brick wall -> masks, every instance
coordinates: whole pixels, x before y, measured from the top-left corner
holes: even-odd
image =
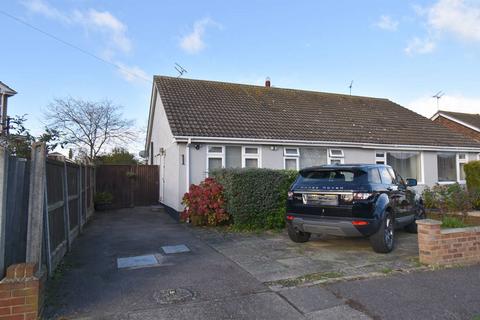
[[[40,314],[40,306],[41,304],[39,300],[40,294],[40,280],[35,276],[36,270],[35,264],[27,264],[23,263],[10,266],[7,270],[6,277],[0,281],[0,320],[25,320],[38,319]]]
[[[448,229],[440,229],[441,222],[436,220],[427,219],[417,221],[418,227],[418,238],[420,262],[425,264],[436,265],[463,264],[476,263],[480,262],[480,227],[475,227]]]
[[[477,140],[480,141],[480,132],[474,130],[464,126],[454,121],[452,121],[440,115],[433,121],[444,126],[453,131],[457,132],[466,136]]]

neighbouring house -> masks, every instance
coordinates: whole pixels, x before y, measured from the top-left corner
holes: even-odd
[[[480,114],[462,113],[446,111],[439,111],[430,118],[435,122],[444,126],[453,131],[457,132],[466,136],[474,139],[480,142]]]
[[[0,125],[1,123],[0,130],[0,135],[3,134],[4,130],[6,130],[7,122],[7,113],[8,109],[7,107],[8,103],[8,98],[16,94],[17,92],[9,87],[7,85],[0,81]]]
[[[259,86],[158,76],[154,76],[146,142],[148,163],[160,165],[160,202],[177,211],[183,210],[181,199],[191,183],[197,184],[205,178],[211,169],[250,167],[284,169],[298,169],[316,165],[342,163],[386,163],[392,166],[405,178],[416,178],[420,186],[441,183],[464,182],[463,166],[468,160],[477,158],[480,153],[480,143],[437,124],[420,115],[386,99],[270,87],[270,80],[263,86]]]

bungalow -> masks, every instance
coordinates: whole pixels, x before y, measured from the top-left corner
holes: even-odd
[[[464,181],[463,165],[470,159],[476,159],[480,151],[480,143],[464,136],[453,132],[395,103],[385,99],[270,87],[270,80],[263,86],[259,86],[158,76],[154,76],[145,149],[148,155],[148,163],[160,165],[160,202],[177,211],[183,210],[181,199],[191,183],[198,183],[208,176],[210,170],[223,167],[228,168],[250,167],[284,169],[299,169],[315,165],[342,163],[385,163],[391,165],[405,178],[416,178],[421,186],[437,183]]]
[[[431,120],[448,128],[453,131],[457,132],[466,136],[474,139],[480,142],[480,114],[460,113],[456,112],[444,111],[439,111],[432,116]]]

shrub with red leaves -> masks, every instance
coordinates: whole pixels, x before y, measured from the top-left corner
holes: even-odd
[[[227,222],[230,218],[228,214],[225,210],[225,202],[222,185],[221,185],[212,178],[207,178],[198,185],[191,184],[188,192],[184,194],[182,203],[186,206],[185,210],[181,213],[181,219],[184,221],[189,221],[195,225],[204,225],[215,226]]]

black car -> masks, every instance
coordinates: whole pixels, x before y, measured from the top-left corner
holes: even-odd
[[[425,218],[425,211],[421,199],[416,196],[415,191],[410,188],[417,185],[416,179],[404,179],[388,165],[368,165],[364,164],[354,165],[337,164],[306,168],[300,171],[298,176],[288,192],[287,209],[286,217],[289,237],[295,242],[307,242],[312,234],[324,234],[342,236],[363,236],[369,238],[374,251],[386,254],[394,249],[395,229],[404,228],[410,232],[417,233],[416,220]]]

